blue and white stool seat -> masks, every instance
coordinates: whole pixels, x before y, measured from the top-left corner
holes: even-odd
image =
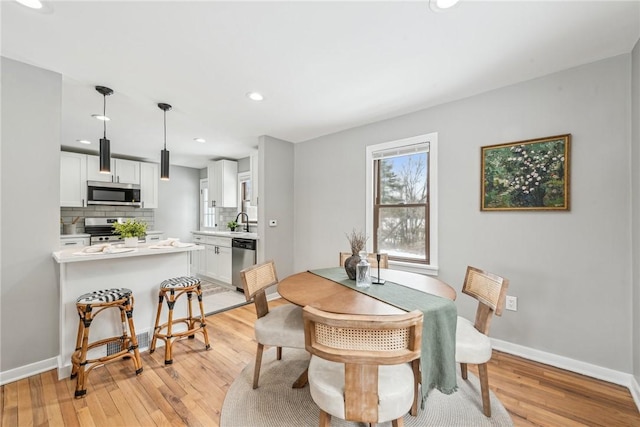
[[[92,292],[84,294],[77,298],[76,303],[81,304],[109,303],[131,296],[132,292],[130,289],[124,288],[111,288],[113,289],[101,290]]]
[[[180,276],[182,277],[177,277],[165,280],[161,283],[160,288],[182,288],[191,287],[200,284],[200,280],[196,277],[190,276]]]

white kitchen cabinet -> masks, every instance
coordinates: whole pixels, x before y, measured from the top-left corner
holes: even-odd
[[[219,160],[208,164],[208,194],[211,207],[237,208],[237,162],[229,160]]]
[[[201,235],[203,234],[193,234],[193,242],[197,244],[205,247],[205,251],[195,251],[192,253],[191,266],[193,273],[227,284],[231,284],[232,259],[231,238]]]
[[[76,247],[74,246],[82,247],[89,246],[90,244],[90,238],[88,237],[77,237],[67,238],[61,237],[60,242],[60,244],[61,248]]]
[[[164,234],[160,231],[148,231],[146,234],[145,239],[145,243],[148,244],[154,244],[159,242],[164,239]]]
[[[206,276],[224,283],[231,284],[231,271],[232,267],[231,250],[231,239],[229,238],[206,236],[205,239]]]
[[[251,184],[251,206],[258,206],[258,197],[259,181],[259,177],[258,170],[259,172],[258,156],[258,152],[256,151],[250,155],[250,162]]]
[[[111,160],[111,173],[102,173],[99,171],[100,167],[99,156],[88,155],[87,158],[87,173],[86,171],[87,180],[92,181],[109,182],[113,182],[113,176],[115,172],[115,163],[113,157]]]
[[[195,251],[191,251],[191,268],[192,274],[199,275],[206,275],[206,254],[205,237],[201,235],[193,235],[193,241],[196,245],[205,246],[205,250]]]
[[[155,163],[150,163],[140,162],[140,193],[142,205],[142,208],[158,208],[158,193],[159,171],[159,165]]]
[[[123,159],[111,159],[111,173],[107,174],[99,172],[99,156],[87,156],[87,179],[91,181],[112,182],[135,184],[140,185],[140,162]]]
[[[87,155],[83,154],[68,152],[60,152],[60,207],[85,207],[87,195]]]

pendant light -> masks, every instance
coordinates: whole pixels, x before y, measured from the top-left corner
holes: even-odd
[[[107,138],[106,133],[106,96],[113,95],[113,90],[107,87],[101,86],[96,86],[95,88],[99,93],[103,95],[104,102],[103,105],[103,111],[104,135],[100,140],[100,144],[99,159],[100,167],[99,171],[106,174],[111,173],[110,166],[110,142]]]
[[[169,180],[169,172],[170,156],[169,152],[166,148],[166,112],[172,108],[172,106],[168,104],[164,103],[158,103],[159,108],[164,111],[164,147],[161,151],[160,180]]]

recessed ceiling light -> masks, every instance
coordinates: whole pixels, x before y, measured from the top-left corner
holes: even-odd
[[[194,138],[194,141],[201,143],[205,143],[207,141],[203,138]]]
[[[459,1],[460,0],[429,0],[429,5],[431,9],[432,10],[438,12],[443,11],[447,9],[449,9],[456,5]]]
[[[104,121],[110,121],[110,118],[104,115],[98,114],[92,114],[92,117],[99,120]]]
[[[44,6],[40,0],[15,0],[19,3],[23,5],[32,9],[40,9]]]
[[[91,141],[83,139],[79,139],[75,141],[83,144],[91,144]]]
[[[263,95],[257,92],[248,92],[246,95],[248,98],[254,101],[261,101],[264,99]]]

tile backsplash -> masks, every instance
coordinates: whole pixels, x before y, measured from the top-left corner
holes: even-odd
[[[148,230],[154,230],[154,209],[147,209],[124,206],[90,206],[85,208],[75,207],[64,207],[60,208],[60,214],[62,221],[60,229],[61,234],[63,233],[62,224],[71,224],[74,218],[79,217],[76,223],[76,233],[81,234],[85,233],[84,228],[85,224],[84,219],[88,217],[90,218],[111,217],[131,217],[141,219],[148,223]]]

